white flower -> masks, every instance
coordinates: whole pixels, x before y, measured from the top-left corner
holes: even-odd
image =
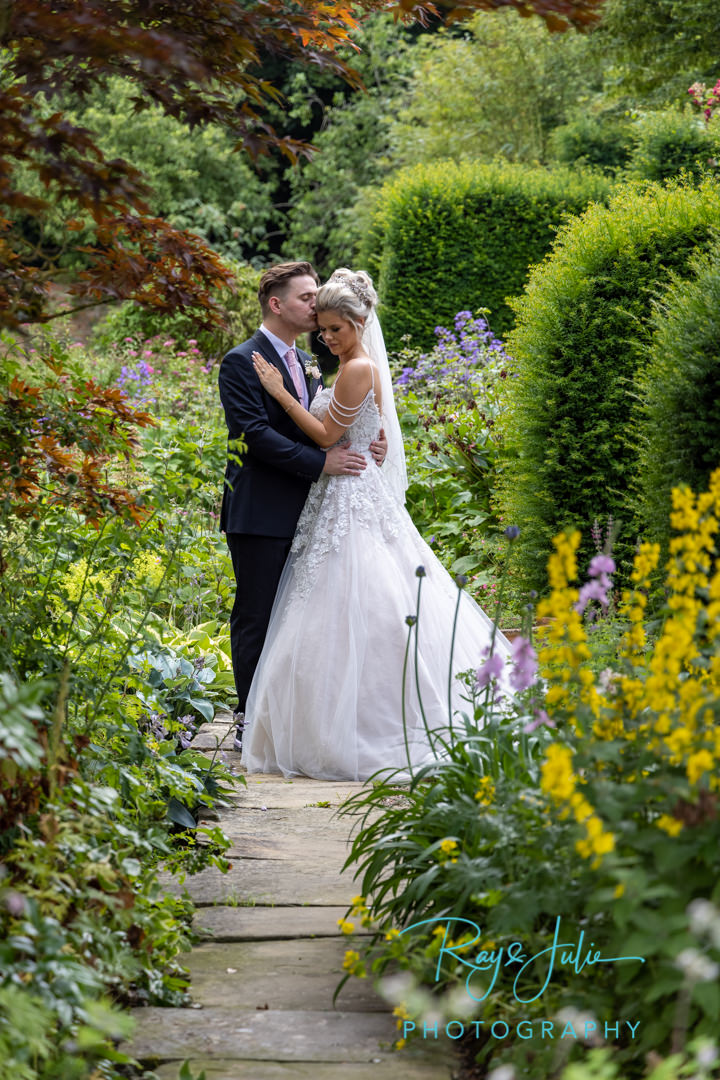
[[[489,1072],[487,1080],[515,1080],[516,1075],[512,1065],[502,1065]]]
[[[690,918],[690,925],[693,932],[697,934],[703,933],[712,929],[715,923],[720,917],[720,911],[708,900],[699,898],[694,900],[688,905],[687,912]]]
[[[314,357],[305,367],[305,375],[317,380],[321,378],[322,374],[319,366]]]
[[[685,975],[690,982],[706,982],[713,981],[720,972],[718,965],[712,961],[698,950],[693,948],[688,948],[681,951],[675,959],[675,964]]]

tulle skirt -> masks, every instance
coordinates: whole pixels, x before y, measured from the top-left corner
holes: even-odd
[[[376,468],[370,466],[360,478],[342,477],[323,478],[311,497],[301,546],[290,553],[279,586],[265,643],[248,699],[242,762],[250,772],[279,772],[288,777],[301,775],[328,780],[366,780],[380,770],[406,770],[434,759],[434,750],[426,730],[447,729],[450,709],[468,708],[464,688],[454,675],[478,667],[491,640],[492,621],[466,593],[462,592],[452,658],[453,679],[449,679],[451,638],[458,597],[456,584],[418,532],[405,508],[387,500]],[[423,567],[418,624],[411,630],[406,619],[417,615],[419,565]],[[510,645],[498,630],[494,649],[506,656]]]

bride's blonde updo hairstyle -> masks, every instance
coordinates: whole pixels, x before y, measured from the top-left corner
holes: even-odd
[[[338,268],[318,291],[316,298],[316,310],[318,314],[328,311],[337,311],[342,318],[348,320],[360,331],[379,300],[371,278],[364,270],[355,272],[346,268]]]

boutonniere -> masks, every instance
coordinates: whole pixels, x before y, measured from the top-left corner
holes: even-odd
[[[314,355],[306,366],[305,371],[306,375],[314,379],[319,380],[322,376],[320,368]]]

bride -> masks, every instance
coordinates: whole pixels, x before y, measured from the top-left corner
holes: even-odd
[[[402,438],[393,399],[390,371],[375,308],[377,296],[367,273],[338,269],[316,295],[316,314],[324,342],[339,359],[339,371],[333,386],[318,391],[308,411],[284,388],[280,372],[255,352],[252,359],[261,384],[280,403],[300,429],[325,449],[344,439],[371,461],[368,447],[383,426],[389,443],[384,466],[365,469],[359,476],[323,476],[311,487],[280,582],[265,642],[248,698],[242,762],[249,772],[281,772],[287,777],[302,775],[328,780],[365,780],[380,770],[395,769],[405,772],[434,758],[426,729],[447,728],[450,648],[458,587],[416,530],[403,502],[407,481]],[[454,675],[478,666],[492,639],[492,621],[466,593],[462,594],[452,660]],[[413,639],[405,686],[403,680],[409,617],[417,611],[418,575],[423,577],[417,633],[417,674]],[[507,639],[497,630],[493,649],[505,657],[509,651]],[[453,709],[461,706],[461,686],[453,676],[451,696]]]

